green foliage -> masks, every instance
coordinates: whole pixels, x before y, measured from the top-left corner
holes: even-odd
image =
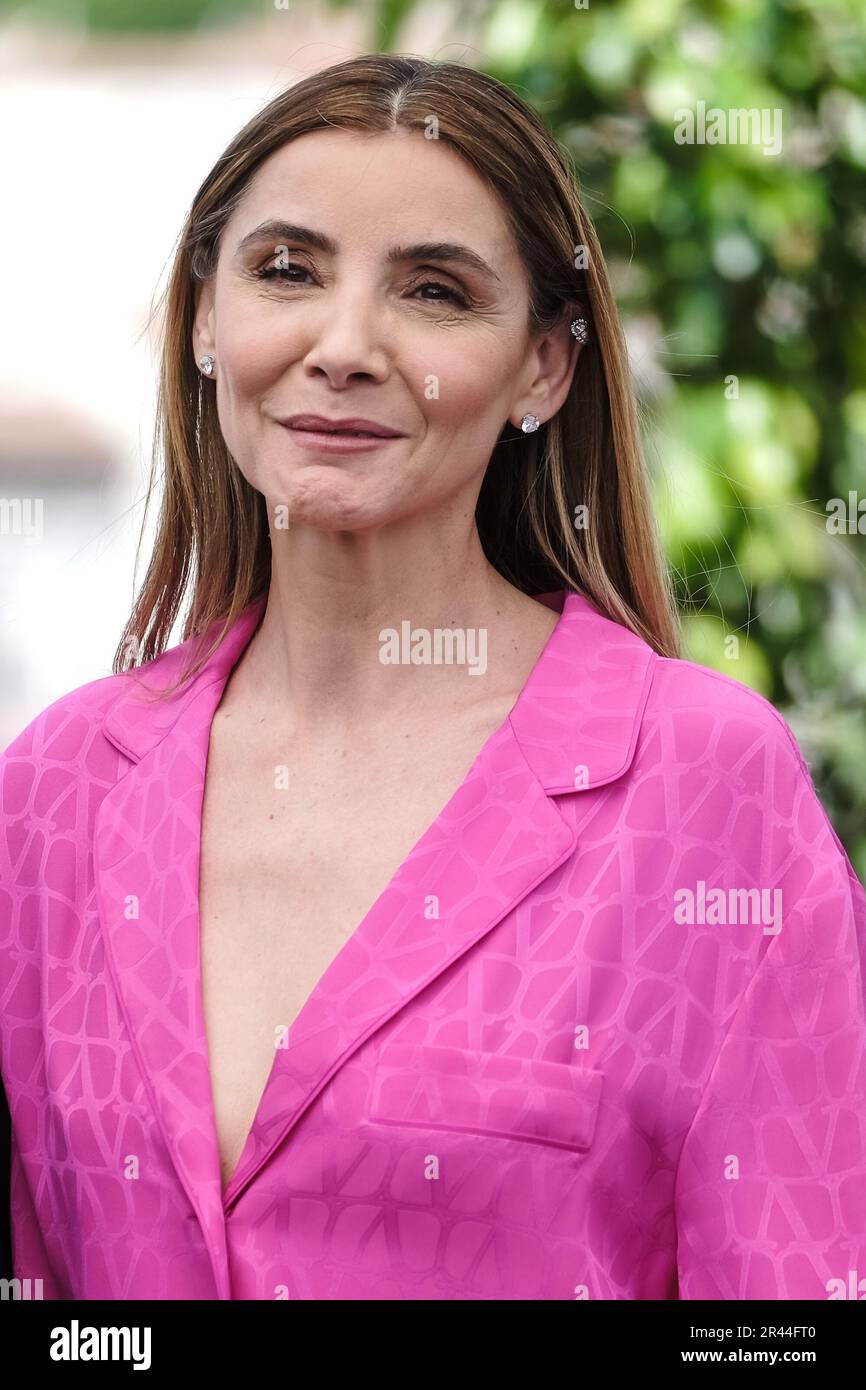
[[[866,877],[866,251],[866,32],[860,0],[790,0],[786,3],[590,0],[587,8],[503,0],[486,11],[485,68],[537,106],[575,163],[585,204],[597,227],[630,339],[639,324],[634,368],[656,500],[684,619],[685,654],[758,689],[782,710],[798,737],[827,810],[861,877]],[[782,149],[766,155],[759,143],[676,143],[678,109],[704,107],[781,109]],[[864,505],[860,533],[828,530],[828,502],[853,492]]]

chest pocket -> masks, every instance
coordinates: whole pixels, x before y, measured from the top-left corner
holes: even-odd
[[[578,1065],[423,1044],[387,1042],[381,1048],[373,1078],[370,1118],[373,1122],[427,1128],[439,1128],[533,1141],[577,1151],[589,1150],[593,1140],[604,1077],[602,1072]]]

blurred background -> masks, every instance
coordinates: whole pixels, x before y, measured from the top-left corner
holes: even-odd
[[[150,454],[158,321],[148,325],[189,200],[220,152],[245,121],[280,90],[311,72],[367,50],[398,51],[478,66],[511,86],[541,113],[570,153],[606,255],[628,339],[658,513],[681,604],[687,656],[754,687],[780,708],[799,740],[820,795],[861,879],[866,879],[866,25],[862,0],[556,0],[427,0],[348,4],[294,0],[0,0],[0,106],[6,211],[0,230],[0,675],[0,748],[45,706],[85,681],[106,675],[147,557],[148,536],[135,563]],[[754,108],[781,114],[782,145],[677,139],[678,111]]]

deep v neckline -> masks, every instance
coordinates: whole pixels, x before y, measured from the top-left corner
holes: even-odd
[[[260,600],[261,608],[242,646],[237,649],[230,667],[209,687],[211,708],[207,726],[206,747],[196,839],[196,880],[195,923],[197,1004],[207,1076],[211,1125],[224,1210],[230,1204],[255,1155],[257,1130],[261,1129],[263,1114],[271,1090],[277,1088],[285,1054],[298,1048],[322,1026],[316,1007],[328,983],[351,958],[363,941],[369,924],[376,921],[385,903],[399,891],[405,876],[436,832],[441,822],[449,818],[476,770],[509,729],[511,718],[561,626],[562,614],[550,630],[521,687],[504,717],[485,738],[455,788],[394,869],[383,887],[316,980],[289,1028],[285,1046],[275,1049],[264,1083],[259,1093],[245,1139],[228,1179],[224,1181],[215,1106],[211,1054],[205,1020],[203,971],[202,967],[201,864],[203,813],[213,725],[234,673],[259,628],[264,615],[266,597]]]
[[[189,658],[199,656],[197,636],[97,689],[106,699],[97,746],[108,786],[100,786],[92,829],[94,909],[129,1048],[123,1059],[140,1083],[153,1143],[171,1165],[204,1235],[220,1297],[228,1297],[227,1218],[245,1196],[268,1193],[257,1177],[273,1158],[287,1174],[303,1163],[304,1143],[292,1144],[295,1126],[314,1137],[322,1114],[316,1098],[344,1071],[346,1084],[364,1087],[373,1075],[380,1043],[413,1028],[415,996],[462,973],[462,961],[576,851],[574,794],[594,791],[623,776],[636,756],[643,713],[660,663],[649,644],[577,592],[560,590],[537,598],[560,615],[505,722],[486,742],[462,784],[325,972],[295,1022],[304,1032],[277,1054],[239,1162],[223,1193],[201,1005],[198,905],[201,812],[211,721],[230,670],[251,633],[265,596],[251,602],[224,633],[223,617],[203,637],[223,635],[188,682],[182,679]],[[435,919],[422,908],[433,896],[441,908]],[[452,1032],[459,1019],[445,1015],[443,1025]],[[359,1121],[368,1103],[359,1091]]]

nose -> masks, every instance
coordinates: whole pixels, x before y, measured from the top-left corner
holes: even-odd
[[[385,310],[371,293],[356,290],[350,293],[324,296],[307,321],[310,345],[303,361],[305,371],[312,376],[324,374],[332,386],[339,389],[358,377],[377,382],[385,381],[389,372],[389,349],[386,341]]]

